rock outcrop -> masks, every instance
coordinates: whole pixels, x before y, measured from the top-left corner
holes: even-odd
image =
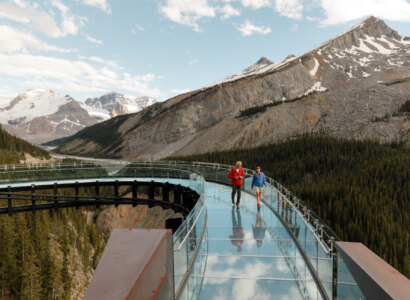
[[[141,205],[134,207],[126,205],[122,205],[117,207],[113,206],[109,206],[98,213],[96,220],[96,227],[102,232],[109,235],[113,229],[120,228],[148,228],[152,229],[165,228],[165,220],[169,218],[181,217],[181,215],[175,213],[171,210],[164,210],[160,207],[156,207],[148,208],[148,206]]]

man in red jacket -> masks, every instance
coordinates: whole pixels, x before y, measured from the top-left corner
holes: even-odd
[[[235,205],[235,201],[234,200],[236,192],[237,194],[237,200],[236,205],[239,210],[239,206],[241,194],[241,187],[243,183],[244,173],[242,167],[242,163],[243,162],[240,161],[236,162],[236,167],[232,168],[229,173],[229,178],[232,179],[232,204]]]

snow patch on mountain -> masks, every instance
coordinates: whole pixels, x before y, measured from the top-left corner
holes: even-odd
[[[317,82],[309,89],[302,95],[305,96],[306,96],[312,93],[318,93],[327,91],[327,88],[323,87],[322,86],[320,81]]]
[[[7,104],[4,101],[0,110],[0,123],[7,123],[10,121],[22,119],[26,122],[33,120],[35,118],[56,113],[62,105],[64,105],[73,100],[72,98],[59,95],[51,90],[31,89],[13,99],[12,101]]]
[[[255,63],[244,70],[240,72],[223,78],[210,84],[203,87],[199,90],[202,90],[218,85],[229,82],[235,81],[239,79],[254,75],[261,74],[271,70],[274,65],[274,63],[263,56],[262,58]]]
[[[319,63],[317,59],[315,57],[314,59],[315,64],[313,68],[313,69],[309,71],[312,76],[315,76],[317,72],[319,67]]]
[[[88,98],[81,106],[91,115],[106,120],[117,115],[119,115],[138,112],[151,105],[157,102],[154,98],[146,96],[141,96],[125,95],[118,93],[112,92],[97,98]]]
[[[109,93],[98,98],[94,98],[85,103],[77,101],[71,97],[58,94],[51,90],[37,89],[32,89],[13,98],[6,97],[2,97],[0,103],[0,122],[10,133],[38,144],[52,139],[71,135],[86,127],[108,119],[114,116],[137,112],[156,102],[154,98],[143,96],[138,96],[124,95],[117,93]]]

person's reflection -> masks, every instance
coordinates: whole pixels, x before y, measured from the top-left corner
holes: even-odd
[[[299,224],[295,222],[296,223],[292,226],[292,230],[294,234],[297,239],[299,238],[300,226]]]
[[[195,226],[194,224],[194,228],[193,226],[192,230],[189,235],[189,247],[191,252],[193,252],[195,250],[197,243],[196,224]]]
[[[292,230],[292,210],[287,206],[283,206],[282,208],[281,215],[282,219],[286,222],[287,226]],[[287,235],[287,236],[284,240],[280,242],[283,248],[284,247],[290,249],[292,246],[292,242],[291,237]]]
[[[266,227],[263,226],[262,218],[261,216],[260,209],[259,207],[257,213],[256,217],[256,221],[255,225],[252,225],[253,229],[253,236],[256,241],[257,245],[258,249],[259,248],[262,246],[262,242],[265,236]]]
[[[237,252],[240,253],[242,252],[242,246],[244,242],[244,234],[241,219],[240,211],[239,209],[235,209],[233,205],[232,210],[232,235],[229,236],[230,239],[232,244],[237,248]],[[235,216],[235,211],[236,211],[237,216]]]

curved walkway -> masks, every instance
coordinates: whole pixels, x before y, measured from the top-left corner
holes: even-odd
[[[305,263],[297,248],[281,222],[265,204],[258,210],[256,206],[256,198],[247,192],[243,192],[239,211],[231,203],[231,188],[225,185],[206,182],[207,194],[207,233],[203,242],[198,259],[191,275],[182,299],[286,299],[321,299],[320,295]],[[190,244],[196,243],[191,239]]]
[[[99,166],[83,164],[53,164],[42,166],[4,166],[4,170],[1,174],[0,186],[16,186],[30,184],[30,179],[37,185],[44,184],[94,180],[128,180],[167,182],[186,186],[200,194],[200,200],[174,234],[174,253],[175,291],[178,299],[328,299],[337,294],[338,299],[362,299],[360,291],[343,261],[332,256],[333,248],[326,247],[325,241],[331,240],[320,220],[313,217],[311,211],[298,199],[270,178],[268,187],[264,189],[265,203],[258,211],[255,196],[250,192],[250,181],[246,180],[239,211],[231,204],[231,187],[222,183],[228,183],[227,172],[231,166],[193,162],[161,162],[153,162],[108,164]],[[247,170],[246,176],[250,177],[253,171]]]

